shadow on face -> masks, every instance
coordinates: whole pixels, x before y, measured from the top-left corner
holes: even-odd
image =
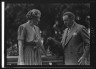
[[[40,22],[40,17],[37,17],[32,19],[34,24],[37,25],[38,25],[38,22]]]
[[[64,15],[63,18],[64,23],[67,27],[71,27],[73,23],[74,20],[67,15]]]
[[[67,26],[69,26],[70,22],[70,20],[68,16],[69,15],[64,15],[63,18],[64,24]]]

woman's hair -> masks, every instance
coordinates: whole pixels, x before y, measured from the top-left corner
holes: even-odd
[[[67,11],[69,12],[63,12],[63,15],[62,16],[68,15],[69,18],[73,20],[75,20],[75,14],[71,12]]]
[[[26,15],[27,19],[30,20],[34,18],[37,18],[41,16],[41,12],[37,9],[33,9],[29,11]]]

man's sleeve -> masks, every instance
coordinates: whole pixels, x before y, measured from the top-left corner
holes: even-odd
[[[88,56],[90,53],[90,36],[87,29],[84,27],[83,27],[81,31],[81,36],[83,40],[84,44],[84,52],[82,56],[83,57],[88,57]]]

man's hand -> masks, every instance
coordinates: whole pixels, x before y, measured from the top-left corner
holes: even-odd
[[[46,53],[45,55],[46,57],[50,57],[51,55]]]
[[[79,64],[80,65],[85,65],[86,59],[85,57],[82,57],[78,60]]]

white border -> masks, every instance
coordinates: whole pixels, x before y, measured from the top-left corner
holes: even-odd
[[[2,2],[1,7],[2,5],[2,68],[4,68],[4,12],[5,2]]]

